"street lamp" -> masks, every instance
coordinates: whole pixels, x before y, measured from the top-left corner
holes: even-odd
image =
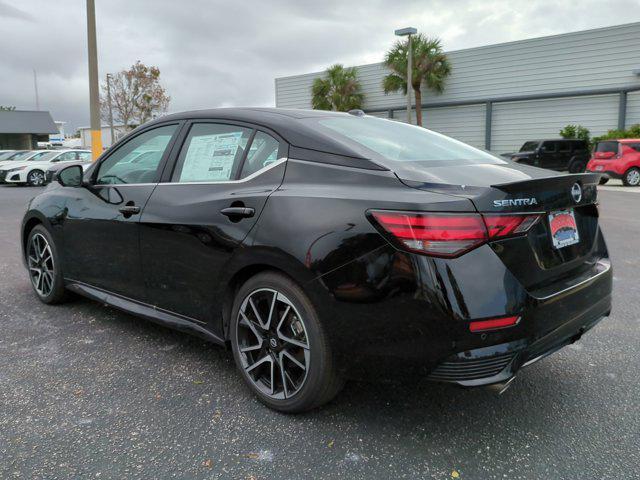
[[[106,76],[107,98],[109,119],[110,133],[111,138],[110,145],[112,145],[115,143],[114,128],[113,119],[112,104],[110,86],[110,82],[113,74],[107,73]]]
[[[411,116],[412,104],[411,100],[412,76],[412,35],[417,33],[417,29],[412,27],[405,27],[407,28],[398,29],[394,32],[396,36],[408,36],[408,54],[407,77],[407,122],[411,124]]]

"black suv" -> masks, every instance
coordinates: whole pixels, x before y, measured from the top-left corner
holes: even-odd
[[[515,162],[558,171],[568,171],[572,173],[577,173],[584,172],[590,157],[590,153],[588,145],[586,141],[573,139],[556,139],[552,140],[542,140],[528,141],[524,143],[519,152],[507,155],[511,160]]]

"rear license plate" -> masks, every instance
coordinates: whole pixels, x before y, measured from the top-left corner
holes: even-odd
[[[573,209],[553,211],[548,216],[553,246],[554,248],[559,249],[579,242],[579,235]]]
[[[602,171],[604,170],[604,166],[600,165],[601,166],[596,166],[595,170],[598,171]]]

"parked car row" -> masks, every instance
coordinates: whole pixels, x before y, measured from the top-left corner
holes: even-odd
[[[80,163],[85,163],[89,165],[91,161],[91,151],[78,149],[66,149],[64,150],[28,150],[6,151],[0,153],[0,183],[8,183],[20,185],[39,186],[45,185],[52,175],[47,175],[47,171],[61,164]]]
[[[505,154],[503,156],[509,158],[514,162],[559,171],[569,171],[570,173],[591,172],[603,174],[600,184],[607,183],[610,178],[621,179],[626,186],[640,186],[640,139],[609,140],[598,142],[591,153],[587,141],[574,139],[551,139],[549,140],[537,140],[525,142],[518,152]]]

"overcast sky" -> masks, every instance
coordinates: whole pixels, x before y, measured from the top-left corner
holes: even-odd
[[[320,70],[335,62],[351,65],[378,62],[394,40],[393,29],[413,25],[420,31],[442,39],[446,50],[451,50],[598,27],[640,21],[640,0],[583,0],[579,2],[561,2],[557,0],[380,0],[370,1],[336,0],[96,0],[100,76],[126,68],[137,60],[160,67],[162,82],[172,98],[170,111],[229,106],[274,106],[274,78]],[[14,105],[19,109],[35,109],[33,69],[37,70],[41,109],[50,110],[55,120],[68,121],[67,133],[89,122],[87,72],[85,0],[0,0],[1,41],[0,46],[0,105]]]

